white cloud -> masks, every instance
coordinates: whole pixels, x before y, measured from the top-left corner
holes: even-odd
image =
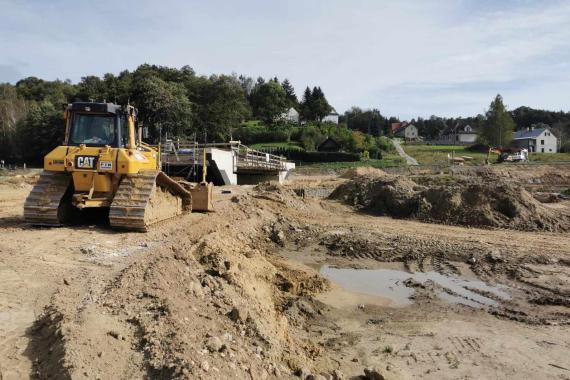
[[[510,106],[525,105],[548,108],[569,108],[565,96],[570,88],[567,77],[570,59],[570,3],[563,1],[509,1],[462,0],[422,1],[324,0],[279,2],[256,0],[239,2],[219,0],[204,1],[103,1],[86,3],[63,0],[51,2],[0,0],[0,6],[4,11],[0,16],[0,65],[12,67],[23,75],[79,80],[81,76],[132,69],[144,62],[175,66],[190,65],[201,74],[237,72],[252,75],[289,77],[300,95],[306,85],[320,85],[339,112],[353,105],[380,108],[384,113],[404,117],[416,116],[474,114],[482,112],[496,93],[501,92]]]

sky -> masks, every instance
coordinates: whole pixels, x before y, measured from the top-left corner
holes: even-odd
[[[252,76],[288,78],[301,96],[306,86],[320,86],[331,104],[340,114],[352,106],[378,109],[385,115],[408,119],[433,115],[451,117],[476,115],[484,112],[496,94],[500,93],[510,109],[523,105],[535,108],[570,111],[570,0],[564,0],[266,0],[153,0],[90,1],[70,0],[0,0],[0,82],[15,82],[24,77],[34,76],[49,80],[69,79],[76,83],[83,76],[133,70],[142,63],[179,67],[189,65],[200,75],[237,73]]]

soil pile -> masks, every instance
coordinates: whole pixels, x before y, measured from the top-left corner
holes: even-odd
[[[361,209],[398,218],[408,218],[446,224],[508,228],[522,230],[570,231],[570,217],[562,212],[548,208],[533,198],[531,194],[518,185],[507,182],[495,176],[481,176],[470,178],[454,178],[447,181],[430,181],[428,186],[419,185],[410,179],[398,176],[387,176],[380,178],[362,177],[341,185],[331,194],[331,198],[342,200]]]
[[[286,239],[274,214],[263,212],[258,201],[268,199],[277,204],[296,196],[281,188],[267,185],[250,195],[235,197],[216,214],[187,216],[174,231],[166,231],[151,253],[136,260],[111,279],[94,278],[87,283],[87,289],[78,289],[79,279],[66,279],[67,286],[61,288],[37,323],[34,333],[34,352],[41,353],[35,360],[37,373],[46,378],[73,378],[83,376],[92,378],[292,378],[295,371],[308,365],[319,350],[304,334],[300,328],[307,318],[315,318],[319,305],[313,304],[310,295],[328,288],[328,281],[315,273],[292,268],[268,256],[266,250],[271,244],[272,231]],[[207,226],[196,222],[195,218],[208,219]],[[251,210],[257,210],[256,218],[251,218]]]
[[[387,175],[387,173],[380,169],[375,168],[371,167],[360,167],[356,168],[349,169],[342,174],[340,178],[348,179],[352,179],[363,176],[374,178],[382,177]]]

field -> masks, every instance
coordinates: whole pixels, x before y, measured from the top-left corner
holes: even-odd
[[[403,146],[406,153],[417,160],[420,165],[432,165],[449,164],[448,156],[453,154],[457,157],[468,156],[474,159],[466,162],[466,165],[483,165],[488,154],[467,151],[465,146],[435,145],[427,145],[405,144]]]
[[[104,219],[82,219],[75,225],[52,228],[28,226],[22,218],[23,203],[37,178],[37,172],[21,172],[0,179],[0,379],[40,378],[133,379],[320,379],[444,379],[568,379],[570,340],[570,201],[558,199],[555,203],[539,203],[532,195],[550,188],[570,189],[570,165],[537,165],[530,168],[497,165],[462,176],[421,175],[393,176],[372,168],[354,168],[339,175],[294,175],[284,184],[265,183],[255,186],[231,186],[215,189],[215,213],[189,213],[154,226],[146,234],[110,230]],[[320,198],[319,191],[332,194],[330,198]]]
[[[434,165],[449,164],[448,155],[454,154],[457,157],[468,156],[474,159],[466,162],[465,165],[480,165],[484,164],[487,157],[486,153],[471,152],[467,150],[465,146],[438,145],[403,144],[404,151],[417,160],[420,165]],[[552,154],[530,153],[529,162],[570,162],[570,153],[556,153]],[[498,158],[493,153],[490,158],[492,163]]]
[[[386,168],[404,166],[404,160],[396,154],[384,154],[384,158],[379,160],[375,159],[371,159],[352,162],[336,162],[314,163],[306,163],[298,164],[297,168],[302,170],[305,169],[343,169],[363,167],[369,167],[381,169]]]
[[[554,162],[570,162],[570,153],[550,153],[552,154],[544,153],[531,153],[529,159],[530,162],[539,162],[543,163]]]

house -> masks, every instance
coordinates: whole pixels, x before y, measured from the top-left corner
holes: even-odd
[[[295,108],[291,107],[285,112],[280,115],[279,119],[285,121],[296,123],[299,123],[299,113]]]
[[[558,139],[551,131],[549,127],[544,127],[536,128],[532,126],[528,128],[514,132],[513,145],[517,147],[528,149],[529,152],[546,153],[556,153],[558,150]]]
[[[448,145],[471,145],[476,143],[477,137],[477,133],[476,129],[469,125],[460,125],[459,123],[454,126],[448,127],[443,130],[440,134],[437,140],[437,144]]]
[[[395,137],[399,137],[403,138],[407,141],[414,141],[418,139],[418,130],[414,125],[407,122],[402,122],[400,123],[392,123],[391,128],[392,133]]]
[[[327,137],[322,143],[317,146],[317,151],[322,152],[339,152],[341,149],[341,145],[335,140],[330,137]]]
[[[323,123],[327,122],[337,124],[338,126],[339,120],[339,115],[333,108],[333,111],[326,115],[322,120]]]

